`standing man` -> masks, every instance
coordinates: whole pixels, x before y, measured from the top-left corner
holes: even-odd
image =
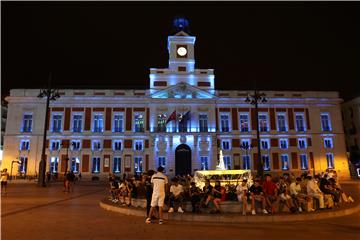
[[[1,193],[4,193],[5,196],[7,192],[7,183],[9,176],[9,174],[7,172],[7,168],[4,168],[1,173]]]
[[[153,191],[150,211],[145,223],[150,224],[151,222],[151,217],[153,214],[155,207],[158,206],[159,208],[159,224],[163,224],[163,208],[165,196],[165,190],[167,186],[168,182],[168,181],[167,177],[163,174],[164,169],[161,165],[157,170],[157,173],[152,176],[151,178],[151,182],[153,185]]]

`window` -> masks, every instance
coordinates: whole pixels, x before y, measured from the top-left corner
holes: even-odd
[[[249,170],[251,169],[250,160],[251,162],[250,158],[250,155],[244,155],[242,156],[243,160],[243,169]]]
[[[248,132],[250,131],[249,124],[249,114],[245,114],[241,113],[239,119],[240,117],[240,131],[243,132]]]
[[[59,151],[61,146],[60,141],[61,140],[51,140],[50,143],[51,144],[50,147],[51,151]]]
[[[229,132],[230,128],[229,130],[229,115],[222,115],[220,116],[221,122],[220,121],[221,125],[221,131],[224,132]]]
[[[113,160],[113,173],[120,173],[121,171],[121,157],[114,157]]]
[[[260,114],[258,115],[259,125],[259,130],[262,132],[267,132],[268,130],[268,124],[267,115],[265,114]]]
[[[79,169],[80,163],[80,158],[78,157],[72,157],[71,164],[71,170],[75,173],[79,172],[79,171],[80,167]]]
[[[123,119],[123,115],[121,114],[115,114],[114,117],[114,124],[113,131],[116,132],[123,132],[123,126],[124,122]]]
[[[229,150],[230,148],[230,141],[228,140],[222,140],[222,149],[225,150]]]
[[[299,133],[300,132],[306,131],[304,120],[304,115],[299,113],[296,113],[295,117],[296,125],[296,129]]]
[[[269,141],[269,139],[263,139],[259,140],[261,141],[261,149],[269,149],[269,144],[270,146]]]
[[[199,127],[200,132],[208,132],[208,118],[207,114],[199,114]]]
[[[114,140],[113,143],[113,150],[116,151],[121,151],[122,149],[122,141],[120,140]]]
[[[298,148],[301,149],[306,149],[307,147],[307,142],[305,138],[299,138],[298,141]]]
[[[62,114],[53,114],[52,128],[52,132],[61,132],[62,130]]]
[[[82,132],[82,116],[83,118],[82,114],[74,114],[73,117],[73,132],[76,133],[76,132],[78,133]]]
[[[250,147],[250,140],[248,139],[241,139],[241,143],[240,147],[245,150],[246,150],[250,149],[251,145]]]
[[[326,153],[327,165],[329,169],[333,169],[334,167],[334,157],[333,153]]]
[[[53,173],[57,173],[58,171],[59,158],[57,157],[51,157],[50,160],[50,172]]]
[[[71,147],[72,151],[79,151],[81,148],[81,140],[72,140],[71,143]]]
[[[157,117],[157,132],[166,132],[166,123],[167,119],[165,114],[159,114]]]
[[[99,173],[100,171],[100,157],[93,157],[92,160],[92,173]]]
[[[20,150],[23,151],[29,151],[30,149],[30,140],[21,140],[20,145]]]
[[[135,164],[134,169],[136,173],[141,173],[142,171],[142,157],[136,157],[134,158]]]
[[[281,156],[282,170],[289,170],[289,158],[287,154],[282,154]]]
[[[206,156],[202,156],[200,157],[201,163],[201,170],[209,170],[208,161],[208,157]]]
[[[33,118],[32,114],[24,114],[23,117],[22,133],[23,132],[32,132],[32,116]]]
[[[279,145],[281,149],[287,149],[288,147],[288,139],[279,139]]]
[[[93,140],[92,143],[92,147],[93,151],[100,151],[101,149],[101,144],[100,140]]]
[[[321,123],[322,131],[331,131],[331,126],[329,113],[321,113]]]
[[[143,141],[141,140],[135,140],[134,143],[134,150],[138,151],[142,151],[143,149]]]
[[[166,158],[164,156],[160,156],[159,158],[158,156],[158,167],[162,166],[165,170],[166,166]]]
[[[307,155],[305,154],[300,154],[301,169],[303,170],[307,170],[308,168],[308,162]]]
[[[269,171],[270,169],[270,160],[269,155],[262,155],[263,165],[263,167],[265,171]]]
[[[278,131],[281,132],[285,132],[287,131],[287,127],[286,118],[285,114],[282,113],[277,115]]]
[[[225,156],[223,157],[224,163],[226,170],[231,170],[231,167],[232,165],[230,156]]]
[[[103,115],[101,114],[94,114],[93,119],[93,132],[99,133],[103,132]]]
[[[324,147],[327,148],[333,148],[333,139],[331,138],[324,138]]]
[[[28,157],[24,156],[21,156],[20,158],[20,162],[22,162],[18,165],[18,169],[19,173],[23,173],[22,174],[26,173],[27,169]]]
[[[135,114],[135,132],[144,132],[144,122],[143,115],[141,114]]]

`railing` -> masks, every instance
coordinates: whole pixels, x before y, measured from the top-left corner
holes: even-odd
[[[216,132],[216,128],[214,127],[191,127],[181,126],[179,127],[155,127],[150,129],[150,132],[157,133],[178,133],[176,132],[182,133],[180,132],[189,133],[199,133]]]

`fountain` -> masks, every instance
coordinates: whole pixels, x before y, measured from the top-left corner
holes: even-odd
[[[219,164],[216,166],[216,170],[226,170],[226,168],[224,164],[224,162],[222,150],[220,150],[219,155]]]

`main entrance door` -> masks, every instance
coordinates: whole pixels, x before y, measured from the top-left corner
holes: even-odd
[[[183,175],[190,174],[191,172],[191,149],[188,145],[184,144],[182,144],[178,146],[175,151],[175,174],[178,175]]]

